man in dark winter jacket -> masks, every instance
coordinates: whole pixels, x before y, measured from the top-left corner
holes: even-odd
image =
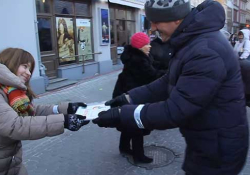
[[[151,29],[160,31],[162,41],[169,41],[170,46],[173,50],[168,54],[173,56],[170,61],[169,72],[161,78],[148,85],[142,86],[129,91],[127,96],[122,95],[107,102],[109,104],[120,106],[99,114],[99,117],[93,121],[101,127],[114,127],[118,125],[135,130],[144,129],[167,129],[179,127],[186,141],[187,145],[183,167],[184,171],[189,175],[237,175],[241,170],[245,163],[248,149],[248,141],[249,135],[245,104],[243,85],[238,61],[237,57],[229,43],[219,30],[224,27],[225,15],[224,10],[220,3],[210,0],[206,0],[196,8],[191,10],[189,0],[183,0],[163,1],[161,0],[147,0],[145,6],[146,17],[152,22]]]

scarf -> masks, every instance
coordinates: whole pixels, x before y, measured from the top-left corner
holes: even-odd
[[[26,91],[17,89],[17,88],[12,87],[3,85],[0,84],[0,87],[4,92],[7,96],[9,101],[9,105],[17,112],[19,116],[33,116],[35,115],[34,108],[30,100],[26,94]]]

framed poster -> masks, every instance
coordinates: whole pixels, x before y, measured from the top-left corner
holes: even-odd
[[[68,63],[75,62],[75,56],[74,58],[75,52],[74,39],[73,20],[74,19],[70,18],[56,17],[57,36],[58,52],[60,58],[59,62],[60,64],[64,64]],[[67,57],[68,58],[61,58],[63,57]],[[68,57],[70,56],[72,56],[73,57]]]
[[[145,32],[144,26],[145,20],[145,15],[142,15],[141,13],[140,18],[140,29],[141,27],[140,31],[142,32]]]
[[[101,45],[108,45],[110,43],[109,28],[110,30],[109,23],[109,13],[108,9],[100,9],[102,8],[99,9],[100,13],[100,21],[101,25],[100,23],[101,39],[100,37],[101,43],[100,41]]]
[[[84,58],[84,61],[89,60],[93,59],[93,55],[88,55],[85,54],[89,54],[93,53],[92,50],[91,31],[91,20],[89,19],[76,19],[77,35],[77,41],[78,55],[86,55],[86,56],[82,57],[79,57],[79,61],[83,61],[82,59]]]

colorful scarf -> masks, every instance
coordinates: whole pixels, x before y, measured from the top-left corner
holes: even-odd
[[[0,87],[4,92],[7,96],[9,101],[9,105],[19,114],[17,115],[24,116],[34,116],[35,112],[34,113],[34,108],[30,100],[26,94],[26,91],[17,89],[17,88],[12,87],[8,86],[5,86],[0,84]]]

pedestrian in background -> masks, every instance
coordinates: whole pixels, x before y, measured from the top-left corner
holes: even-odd
[[[150,39],[144,32],[139,32],[134,34],[131,38],[131,45],[126,45],[124,51],[121,56],[121,60],[124,66],[123,70],[119,75],[113,93],[113,98],[114,98],[132,89],[149,83],[159,78],[166,73],[165,71],[154,68],[153,64],[154,60],[150,55]],[[121,133],[119,147],[120,153],[133,155],[133,158],[136,163],[149,163],[153,161],[153,159],[148,157],[144,155],[143,139],[143,135],[147,135],[151,132],[148,130],[143,130],[143,134],[129,131],[122,131],[121,129]],[[132,139],[132,149],[131,151],[130,144]]]
[[[21,49],[13,48],[4,49],[0,54],[0,175],[27,175],[26,169],[22,163],[22,147],[21,140],[35,140],[49,136],[49,137],[58,135],[64,133],[64,127],[72,131],[77,131],[84,125],[88,124],[88,121],[84,121],[85,117],[76,115],[74,114],[79,106],[87,106],[83,103],[66,103],[59,105],[38,105],[36,106],[32,104],[32,100],[35,96],[30,87],[29,82],[35,65],[35,61],[31,54]]]
[[[249,34],[249,30],[247,29],[242,29],[244,30],[240,30],[238,34],[238,40],[235,45],[234,50],[239,57],[239,59],[241,70],[242,77],[244,84],[245,91],[246,105],[250,107],[250,47]]]
[[[238,32],[238,42],[237,40],[234,47],[234,51],[235,51],[238,56],[239,54],[239,59],[247,59],[249,57],[250,53],[250,43],[248,33],[247,33],[242,30]]]
[[[113,108],[107,111],[99,113],[99,117],[92,121],[102,127],[115,127],[118,125],[127,129],[133,130],[138,132],[142,129],[164,129],[179,128],[187,144],[183,169],[187,175],[238,175],[245,164],[248,150],[248,144],[249,134],[245,103],[244,92],[239,63],[233,49],[228,41],[219,30],[223,28],[225,21],[225,10],[219,2],[211,0],[207,0],[203,2],[195,8],[191,9],[189,0],[178,0],[168,1],[154,0],[156,1],[147,0],[145,4],[145,11],[147,19],[151,22],[151,29],[159,31],[163,42],[167,40],[174,51],[170,53],[173,57],[170,61],[169,70],[167,74],[150,84],[133,89],[124,94],[109,101],[106,104],[119,107]]]
[[[245,34],[249,41],[250,39],[250,30],[246,27],[245,27],[242,29],[240,30]]]

